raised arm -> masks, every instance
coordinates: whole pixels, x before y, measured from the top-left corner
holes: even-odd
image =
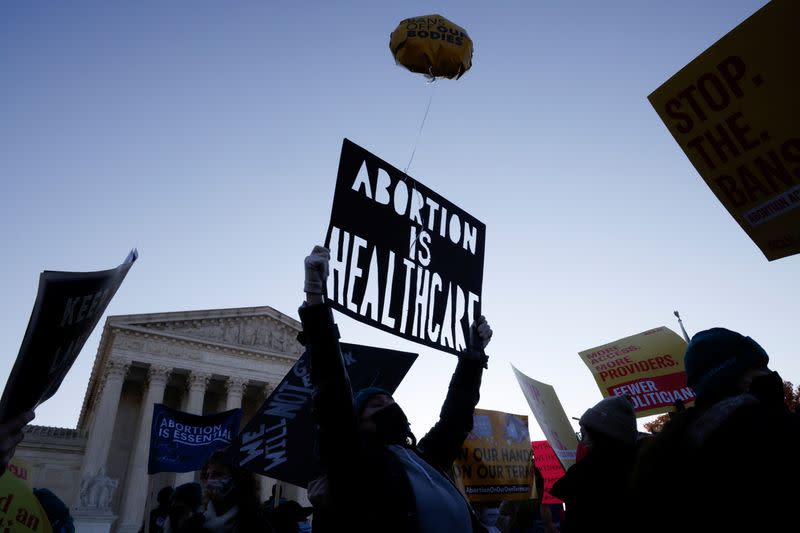
[[[299,310],[303,330],[299,337],[300,342],[304,344],[310,355],[311,380],[317,389],[313,402],[315,418],[319,427],[319,449],[322,462],[327,468],[329,477],[336,477],[339,466],[346,475],[347,463],[346,458],[357,451],[357,429],[354,413],[351,386],[339,346],[339,333],[330,309],[324,302],[324,288],[327,282],[329,253],[325,247],[315,246],[311,254],[305,258],[305,285],[306,300]]]
[[[471,328],[470,349],[459,356],[458,364],[449,384],[448,392],[440,412],[439,420],[419,443],[419,448],[427,459],[444,470],[448,470],[460,453],[463,443],[473,426],[473,413],[480,397],[480,388],[483,369],[487,366],[488,358],[483,351],[492,337],[492,330],[482,315]]]

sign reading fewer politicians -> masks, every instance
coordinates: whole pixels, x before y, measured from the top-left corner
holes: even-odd
[[[163,472],[189,472],[201,469],[207,459],[215,450],[226,447],[233,442],[238,433],[242,416],[242,409],[237,409],[209,415],[196,415],[179,411],[160,404],[155,404],[153,414],[148,469],[148,474]]]
[[[441,196],[346,138],[343,143],[331,216],[326,242],[331,254],[327,293],[331,307],[367,324],[434,348],[456,354],[463,351],[467,345],[469,326],[480,313],[481,293],[485,245],[485,225]]]
[[[695,392],[687,386],[683,360],[686,344],[682,337],[665,327],[661,327],[580,352],[580,356],[592,373],[604,397],[619,395],[629,395],[632,399],[637,416],[646,416],[671,411],[676,401],[681,400],[687,407],[694,402]]]
[[[242,431],[234,447],[237,451],[240,465],[250,471],[299,486],[305,487],[323,472],[315,450],[316,440],[316,425],[312,412],[312,399],[315,389],[311,382],[308,351],[306,351],[265,401],[257,413]],[[417,354],[392,350],[342,343],[341,350],[353,392],[373,385],[393,393],[399,385],[416,359]]]
[[[800,48],[800,32],[796,26],[800,17],[800,3],[796,0],[772,0],[691,62],[650,95],[649,100],[693,165],[720,201],[770,261],[800,252],[800,83],[800,70],[797,66],[797,52]]]
[[[529,436],[527,416],[475,408],[473,419],[473,428],[462,446],[462,453],[456,461],[454,470],[457,480],[461,482],[468,499],[472,502],[483,502],[507,500],[525,500],[533,497],[532,453]]]

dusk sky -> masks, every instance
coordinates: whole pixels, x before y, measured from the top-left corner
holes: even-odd
[[[118,265],[133,246],[141,255],[105,314],[115,315],[268,305],[295,318],[303,297],[303,257],[326,237],[342,139],[346,137],[402,170],[408,164],[430,95],[431,105],[409,174],[487,224],[483,310],[495,332],[478,407],[529,415],[532,438],[543,438],[508,364],[555,387],[568,416],[579,416],[602,396],[577,352],[661,325],[679,331],[672,311],[678,308],[690,333],[721,325],[753,337],[770,353],[770,366],[795,384],[800,380],[797,338],[799,256],[769,262],[709,190],[649,103],[647,96],[687,63],[763,5],[763,0],[436,2],[311,2],[241,1],[37,2],[13,0],[0,3],[0,217],[3,253],[0,382],[6,381],[23,338],[42,270],[101,270]],[[431,83],[395,64],[388,46],[390,32],[406,17],[439,13],[465,28],[474,42],[473,68],[459,80]],[[457,359],[337,315],[343,341],[418,352],[420,357],[395,395],[419,438],[435,420]],[[54,398],[37,409],[36,425],[75,427],[105,316]]]

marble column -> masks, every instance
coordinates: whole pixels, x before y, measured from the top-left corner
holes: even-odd
[[[123,358],[111,357],[106,364],[101,378],[97,401],[85,451],[81,479],[91,478],[97,475],[100,469],[106,466],[113,435],[114,426],[123,384],[131,365],[131,361]]]
[[[145,508],[149,481],[147,470],[151,428],[154,404],[163,402],[164,392],[172,369],[162,365],[151,365],[148,374],[148,381],[142,404],[136,443],[132,455],[122,505],[120,525],[117,533],[137,533],[145,519]]]
[[[226,380],[225,385],[227,394],[226,398],[225,411],[243,407],[242,406],[243,398],[246,387],[249,380],[246,378],[235,376],[231,376]]]
[[[210,374],[196,371],[192,371],[189,376],[187,385],[188,395],[185,411],[191,414],[199,415],[203,415],[203,407],[206,389],[211,378]],[[176,473],[175,478],[175,487],[195,480],[195,472]]]

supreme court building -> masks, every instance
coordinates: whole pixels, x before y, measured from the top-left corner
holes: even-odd
[[[16,456],[30,464],[32,486],[49,488],[69,506],[76,522],[77,531],[135,533],[139,531],[161,487],[195,481],[195,473],[161,473],[149,476],[147,471],[153,404],[159,403],[194,414],[207,414],[242,407],[244,414],[242,424],[246,424],[301,354],[302,346],[295,340],[301,325],[298,321],[269,307],[256,307],[107,317],[76,429],[28,426],[24,442],[18,446]],[[286,496],[307,505],[305,491],[297,487],[284,486]],[[274,480],[260,476],[263,501],[269,497]]]

